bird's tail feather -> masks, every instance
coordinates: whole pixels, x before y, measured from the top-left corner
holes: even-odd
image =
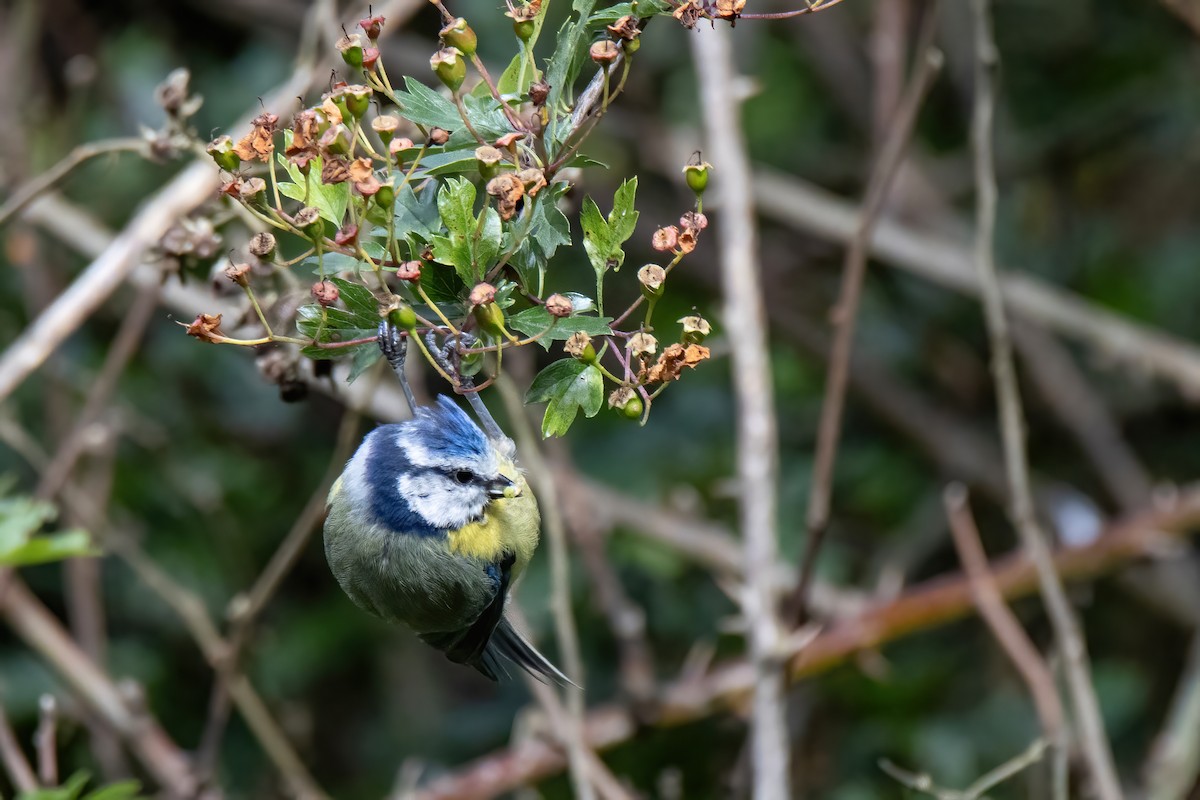
[[[482,662],[492,674],[509,673],[503,661],[508,661],[518,666],[543,683],[552,682],[561,686],[577,686],[512,626],[507,617],[502,617],[496,626],[482,655]]]

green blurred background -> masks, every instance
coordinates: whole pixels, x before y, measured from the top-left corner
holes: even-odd
[[[1162,3],[1126,0],[999,1],[994,12],[1001,57],[997,147],[1001,198],[997,247],[1001,261],[1187,341],[1200,339],[1200,104],[1197,35]],[[105,427],[115,446],[110,517],[177,581],[202,596],[215,619],[254,581],[329,465],[344,408],[321,393],[288,405],[256,371],[251,353],[189,340],[175,323],[186,316],[161,308],[121,382]],[[494,685],[353,607],[331,578],[316,536],[262,617],[244,663],[318,781],[337,798],[384,797],[408,762],[431,776],[507,743],[530,694],[521,683]],[[221,132],[289,74],[306,5],[298,0],[213,0],[169,3],[12,0],[0,9],[0,34],[23,42],[0,76],[0,182],[8,192],[80,143],[160,124],[152,89],[175,67],[186,66],[206,104],[194,120],[202,138]],[[885,757],[958,787],[1026,747],[1038,729],[1021,683],[984,628],[972,619],[908,638],[795,687],[792,711],[797,796],[841,800],[905,796],[876,766]],[[911,49],[923,1],[849,0],[828,12],[781,22],[741,22],[733,32],[748,90],[746,129],[751,160],[855,200],[861,197],[878,132],[879,67],[871,53],[884,3],[901,3],[909,17],[898,39]],[[733,405],[724,355],[715,242],[709,238],[685,265],[661,315],[672,320],[695,307],[715,321],[717,356],[664,395],[645,430],[607,413],[573,427],[562,453],[580,472],[646,502],[733,525]],[[944,481],[956,476],[852,391],[836,479],[834,525],[820,564],[821,578],[870,593],[897,573],[911,582],[957,568],[938,505]],[[856,345],[891,378],[993,446],[997,441],[982,316],[977,302],[888,267],[871,268]],[[678,169],[700,140],[696,77],[685,30],[663,18],[648,26],[626,95],[584,149],[611,167],[586,171],[575,195],[608,196],[623,177],[638,175],[641,222],[626,264],[650,261],[649,234],[691,204]],[[824,329],[841,271],[843,246],[783,225],[767,213],[761,232],[761,266],[768,291],[781,456],[780,546],[793,563],[799,552],[825,364],[795,331]],[[1163,723],[1200,609],[1153,606],[1128,583],[1103,578],[1078,592],[1105,716],[1123,775],[1135,784],[1153,737]],[[948,65],[930,94],[888,212],[916,228],[968,242],[972,195],[968,145],[971,54],[966,4],[945,2],[937,36]],[[143,684],[150,706],[184,748],[194,746],[203,728],[213,673],[178,620],[118,559],[103,559],[110,671]],[[735,607],[702,565],[631,530],[617,528],[603,543],[627,593],[644,611],[660,679],[670,679],[698,642],[731,657],[743,651],[740,637],[720,632]],[[681,729],[646,730],[605,758],[643,797],[737,797],[745,724],[723,713]],[[1072,345],[1072,353],[1156,482],[1188,482],[1200,468],[1196,409],[1175,390]],[[4,406],[3,416],[50,450],[86,394],[135,292],[124,287]],[[18,218],[0,231],[0,343],[10,342],[87,261]],[[30,741],[42,692],[59,694],[66,708],[61,733],[63,771],[98,770],[66,690],[33,654],[0,627],[0,697],[23,742]],[[93,161],[66,181],[62,193],[114,231],[179,168],[125,157]],[[1027,389],[1031,459],[1039,481],[1112,515],[1120,508],[1044,399]],[[572,556],[572,594],[586,662],[589,703],[619,698],[616,643],[579,558]],[[284,786],[236,712],[221,751],[219,778],[229,797],[280,797]],[[427,6],[383,50],[390,71],[425,75],[439,19]],[[485,59],[499,68],[514,52],[510,24],[494,0],[457,0],[449,6],[472,21]],[[518,594],[538,639],[555,654],[544,547]],[[65,615],[61,564],[22,571],[41,598]],[[1000,509],[982,497],[976,505],[990,550],[1015,546]],[[580,252],[562,256],[555,285],[586,288],[592,276]],[[22,457],[0,445],[0,470],[31,492],[37,475]],[[1035,601],[1014,606],[1040,645],[1050,645],[1049,630]],[[546,798],[570,796],[568,781],[559,777],[536,788]],[[993,796],[1028,797],[1019,779]],[[704,153],[720,175],[721,153]],[[31,28],[15,25],[33,7]]]

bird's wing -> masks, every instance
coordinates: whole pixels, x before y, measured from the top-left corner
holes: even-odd
[[[485,653],[494,630],[503,618],[504,608],[510,585],[515,557],[508,553],[503,560],[495,565],[498,576],[495,593],[488,604],[477,618],[468,628],[451,632],[440,632],[421,634],[420,638],[432,646],[443,651],[451,661],[473,666],[493,681],[498,680],[495,658],[486,658]]]

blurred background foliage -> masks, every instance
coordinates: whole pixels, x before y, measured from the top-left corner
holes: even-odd
[[[994,15],[1002,60],[997,140],[1000,202],[999,260],[1185,340],[1200,340],[1200,127],[1197,35],[1163,4],[1121,0],[999,1]],[[161,308],[121,381],[92,464],[112,460],[111,518],[176,581],[201,595],[214,619],[255,579],[329,466],[344,408],[323,394],[289,405],[258,375],[250,353],[191,341]],[[317,778],[335,797],[383,797],[407,762],[434,774],[507,743],[530,694],[522,683],[494,685],[353,607],[331,579],[316,536],[261,618],[245,667]],[[0,8],[0,35],[26,37],[0,80],[0,184],[10,190],[80,143],[159,124],[153,89],[174,67],[187,66],[205,103],[195,120],[202,139],[221,131],[288,75],[306,5],[300,0],[12,2]],[[902,796],[903,790],[876,767],[880,758],[929,771],[944,785],[962,785],[1026,747],[1038,728],[1024,689],[982,625],[973,618],[917,635],[795,686],[796,789],[806,797],[851,800]],[[878,131],[872,40],[883,4],[902,3],[912,19],[926,5],[916,0],[850,0],[827,12],[788,21],[739,23],[734,35],[746,81],[745,128],[752,160],[852,199],[861,197]],[[732,399],[719,334],[717,268],[710,240],[687,260],[659,316],[671,320],[695,307],[713,312],[717,358],[663,396],[645,430],[608,413],[574,427],[564,447],[552,453],[590,478],[672,511],[734,524]],[[938,503],[948,470],[852,391],[836,480],[834,525],[820,565],[821,578],[870,593],[899,577],[913,581],[957,568]],[[612,169],[588,169],[572,199],[609,196],[622,178],[638,175],[641,220],[626,267],[650,261],[649,234],[690,206],[678,169],[700,141],[695,69],[683,29],[661,18],[649,25],[625,96],[584,149]],[[869,272],[857,346],[891,377],[989,442],[996,440],[983,320],[976,301],[888,267]],[[843,245],[784,226],[768,213],[761,234],[780,435],[782,549],[793,562],[799,550],[825,364],[791,323],[824,330],[840,276]],[[1148,602],[1117,579],[1078,589],[1103,709],[1121,768],[1133,782],[1166,713],[1188,649],[1189,621]],[[966,4],[945,2],[937,40],[948,61],[920,116],[915,139],[887,210],[891,218],[965,242],[972,190],[968,144],[971,54]],[[202,733],[213,674],[176,617],[116,559],[102,560],[111,673],[136,679],[172,736],[188,748]],[[603,544],[628,594],[644,611],[660,679],[672,677],[698,641],[734,656],[743,646],[721,626],[737,610],[702,566],[665,546],[618,527]],[[646,797],[724,797],[736,794],[745,726],[734,717],[720,715],[677,729],[647,730],[605,758]],[[1198,473],[1196,408],[1170,386],[1133,374],[1073,345],[1071,351],[1156,482],[1187,482]],[[84,398],[134,294],[123,288],[7,403],[2,415],[50,451]],[[0,343],[11,341],[86,262],[64,245],[17,220],[0,232]],[[23,742],[31,740],[40,694],[56,693],[65,705],[60,755],[65,770],[98,770],[68,694],[48,668],[0,627],[0,697]],[[179,167],[114,156],[89,163],[67,180],[61,192],[115,231]],[[1089,500],[1105,517],[1121,510],[1058,417],[1026,382],[1032,462],[1041,483]],[[617,646],[578,557],[572,557],[573,593],[592,703],[618,696]],[[221,752],[219,776],[230,797],[277,797],[283,785],[236,712]],[[439,20],[430,6],[385,45],[388,68],[426,78]],[[494,0],[455,0],[450,9],[472,21],[484,60],[501,66],[513,52],[512,30]],[[544,550],[518,593],[536,636],[554,653]],[[22,570],[39,596],[65,615],[61,564]],[[976,506],[992,552],[1014,547],[999,507],[980,500]],[[30,492],[38,475],[17,452],[0,446],[0,470]],[[589,285],[590,269],[578,248],[559,261],[561,288]],[[1051,640],[1036,601],[1014,605],[1040,645]],[[569,783],[560,777],[537,788],[547,798],[569,796]],[[994,797],[1027,797],[1020,778]],[[722,153],[704,152],[720,178]],[[897,38],[912,46],[912,22]],[[518,376],[535,369],[512,358]]]

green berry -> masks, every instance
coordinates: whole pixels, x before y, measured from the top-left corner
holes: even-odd
[[[410,331],[414,329],[417,324],[417,320],[415,312],[412,307],[404,303],[400,303],[388,312],[388,319],[392,325],[401,330]]]
[[[448,24],[440,31],[440,37],[447,46],[456,48],[468,57],[476,53],[477,43],[476,34],[463,18],[459,17]]]
[[[430,60],[430,66],[441,81],[453,92],[457,92],[465,79],[466,73],[466,64],[463,58],[463,54],[457,47],[445,47],[435,53]]]

